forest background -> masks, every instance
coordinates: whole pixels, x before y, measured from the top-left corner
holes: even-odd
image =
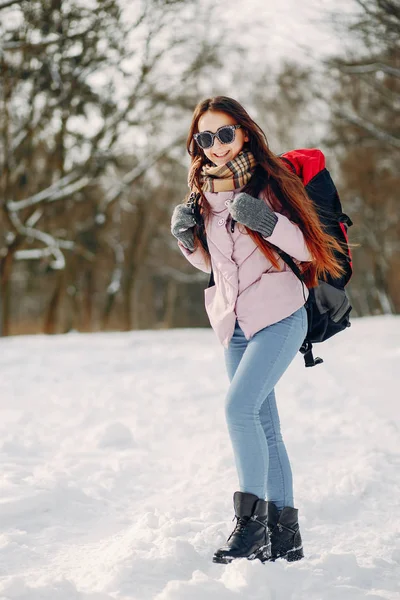
[[[279,2],[186,0],[30,0],[0,0],[0,335],[207,326],[202,297],[208,276],[194,271],[181,254],[170,232],[170,217],[174,206],[184,200],[189,161],[184,145],[194,105],[205,96],[228,95],[238,99],[266,132],[271,148],[276,154],[297,147],[320,147],[327,156],[327,165],[339,189],[343,208],[355,224],[349,231],[353,249],[354,275],[348,289],[356,316],[400,313],[399,159],[400,151],[400,6],[397,0],[349,0],[341,2],[306,0],[300,4]]]

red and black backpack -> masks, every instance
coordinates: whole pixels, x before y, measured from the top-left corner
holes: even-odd
[[[344,254],[337,252],[338,262],[344,267],[344,274],[339,278],[334,278],[328,275],[325,282],[320,280],[316,287],[309,289],[309,296],[305,304],[308,316],[308,331],[300,350],[303,355],[306,367],[314,366],[323,362],[321,358],[314,358],[312,350],[313,344],[325,341],[334,335],[350,327],[350,312],[352,308],[344,288],[350,280],[352,273],[352,259],[348,241],[347,228],[352,225],[352,221],[343,211],[337,190],[329,172],[326,168],[324,155],[319,149],[299,149],[284,153],[280,157],[288,167],[300,177],[308,195],[315,205],[320,220],[326,231],[338,241],[344,250]],[[199,194],[192,194],[189,200],[198,226],[198,233],[203,247],[208,250],[203,220],[198,206]],[[304,285],[304,279],[299,268],[292,258],[278,247],[273,247]],[[282,192],[274,180],[270,180],[269,185],[278,199],[282,201]],[[215,285],[212,270],[208,287]]]
[[[344,269],[344,274],[339,278],[334,278],[329,275],[315,287],[309,290],[309,296],[305,305],[307,310],[308,318],[308,331],[300,350],[304,357],[306,368],[324,362],[320,357],[314,358],[312,350],[313,343],[322,342],[351,326],[350,313],[352,309],[345,288],[352,275],[352,257],[348,242],[348,228],[353,224],[349,216],[343,212],[338,192],[328,170],[325,166],[325,157],[319,149],[300,149],[284,153],[281,157],[285,162],[301,179],[309,197],[313,201],[320,220],[325,230],[339,242],[346,253],[336,253],[338,261]],[[301,272],[290,256],[280,250],[276,249],[282,258],[294,272],[299,279],[303,281]],[[277,193],[279,198],[280,190],[272,190]]]

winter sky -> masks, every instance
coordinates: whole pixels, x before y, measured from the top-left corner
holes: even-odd
[[[319,55],[324,56],[331,52],[342,51],[346,44],[346,40],[337,27],[339,22],[346,22],[350,16],[356,9],[356,3],[352,0],[245,0],[226,0],[218,4],[225,6],[223,10],[238,24],[250,45],[256,50],[258,45],[267,45],[268,49],[272,56],[290,58],[301,61],[308,61],[317,59]]]
[[[354,44],[343,27],[348,24],[354,14],[359,13],[359,8],[355,0],[288,0],[268,0],[264,2],[260,0],[250,0],[256,5],[255,9],[261,16],[260,21],[271,24],[268,35],[271,46],[276,48],[277,53],[282,56],[289,57],[301,61],[313,61],[332,53],[342,52]]]

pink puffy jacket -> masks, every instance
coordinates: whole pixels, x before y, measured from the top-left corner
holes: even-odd
[[[215,281],[215,285],[204,290],[205,296],[205,307],[212,327],[223,346],[227,348],[233,334],[236,318],[248,341],[258,331],[289,316],[303,305],[308,296],[308,290],[278,255],[281,271],[276,270],[240,224],[236,223],[232,234],[230,227],[231,216],[228,210],[228,204],[241,189],[227,192],[206,192],[205,195],[212,209],[206,228],[207,239]],[[272,234],[267,240],[289,254],[297,263],[313,260],[300,228],[280,213],[276,213],[278,220]],[[178,242],[181,251],[192,265],[205,272],[210,272],[199,248],[192,253]]]

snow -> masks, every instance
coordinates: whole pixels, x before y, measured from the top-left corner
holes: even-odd
[[[2,467],[0,499],[0,600],[239,600],[371,600],[400,598],[398,373],[400,353],[400,317],[389,316],[355,319],[352,328],[317,348],[325,364],[306,370],[299,354],[276,389],[283,431],[291,461],[306,558],[295,564],[238,560],[229,565],[213,564],[211,557],[233,528],[232,496],[238,485],[224,414],[224,398],[228,385],[221,347],[210,328],[89,334],[72,333],[62,336],[20,336],[0,339],[0,394],[2,410],[0,448]]]

